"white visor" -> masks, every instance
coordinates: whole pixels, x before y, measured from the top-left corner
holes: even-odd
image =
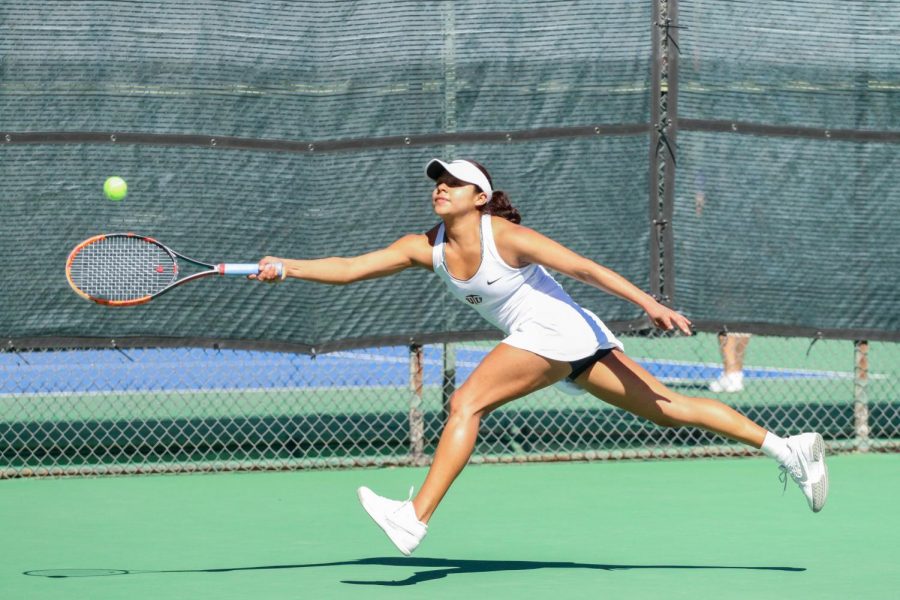
[[[446,163],[438,159],[433,159],[426,165],[426,175],[433,180],[437,180],[445,171],[454,177],[464,182],[477,185],[486,195],[489,202],[492,197],[493,191],[488,179],[480,169],[471,162],[464,160],[456,160],[450,163]]]

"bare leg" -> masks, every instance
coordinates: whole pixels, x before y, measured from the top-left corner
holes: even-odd
[[[556,382],[570,373],[570,367],[567,363],[544,358],[533,353],[501,343],[489,353],[461,387],[451,396],[449,416],[424,483],[413,501],[417,517],[426,524],[452,483],[465,466],[475,446],[481,417],[505,403]]]
[[[742,372],[743,368],[745,352],[750,338],[750,334],[734,333],[720,333],[718,336],[723,362],[724,371],[726,374]]]
[[[594,396],[660,425],[669,427],[696,426],[757,448],[761,447],[766,434],[766,430],[725,404],[713,399],[686,396],[672,391],[622,352],[615,350],[578,378],[577,382]]]

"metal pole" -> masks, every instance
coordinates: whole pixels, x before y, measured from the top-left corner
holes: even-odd
[[[440,5],[443,18],[443,54],[442,58],[444,70],[444,112],[443,133],[455,133],[457,129],[457,94],[456,33],[455,8],[452,0],[446,0]],[[445,160],[453,160],[456,156],[456,147],[453,143],[445,147]]]
[[[409,416],[410,437],[409,441],[412,464],[424,464],[425,460],[424,451],[424,416],[422,411],[424,356],[423,347],[418,344],[412,344],[409,348],[410,389]]]
[[[666,138],[664,189],[662,205],[662,218],[658,223],[662,239],[663,271],[663,280],[662,295],[670,301],[674,302],[675,294],[673,219],[675,190],[676,160],[674,154],[676,150],[678,122],[678,109],[677,105],[679,84],[678,15],[678,0],[668,0],[665,26],[666,74],[666,105],[664,134]]]
[[[660,38],[664,34],[660,26],[660,0],[654,0],[651,15],[651,78],[650,101],[651,125],[648,186],[649,192],[650,244],[649,285],[651,294],[658,296],[661,292],[660,268],[661,254],[660,232],[657,223],[661,220],[660,191],[663,184],[660,169],[659,152],[660,154],[661,106],[663,99],[661,93],[661,79],[663,68],[663,60]]]
[[[446,342],[443,346],[443,369],[442,402],[442,422],[446,422],[449,416],[450,408],[450,400],[456,388],[456,366],[455,345]]]
[[[854,377],[854,431],[857,449],[861,452],[868,452],[870,444],[869,410],[868,405],[868,381],[869,377],[868,340],[855,340],[854,345],[854,356],[855,360]]]

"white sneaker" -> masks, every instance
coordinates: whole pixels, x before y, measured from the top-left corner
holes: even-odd
[[[712,391],[718,393],[733,393],[742,391],[744,389],[743,380],[744,377],[743,372],[733,372],[731,373],[723,373],[716,379],[709,383],[708,387]]]
[[[367,487],[358,487],[357,494],[364,509],[375,522],[387,535],[393,543],[404,555],[409,556],[417,547],[427,532],[427,525],[418,520],[411,501],[413,488],[410,488],[410,496],[408,500],[403,502],[393,500],[379,496]]]
[[[811,509],[815,512],[821,511],[827,501],[828,487],[828,473],[825,461],[825,448],[822,436],[817,433],[805,433],[799,435],[787,437],[785,441],[791,450],[792,457],[788,464],[780,466],[782,472],[780,476],[786,486],[786,473],[796,482],[803,492]]]

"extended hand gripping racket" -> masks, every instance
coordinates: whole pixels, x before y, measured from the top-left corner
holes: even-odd
[[[115,306],[131,306],[145,303],[184,283],[212,275],[243,276],[259,273],[258,263],[227,263],[211,264],[192,259],[174,251],[152,238],[131,233],[117,233],[94,236],[80,243],[69,254],[66,264],[66,276],[73,290],[84,298],[100,304]],[[178,258],[207,269],[178,279],[180,272]],[[284,266],[278,262],[277,271],[280,278],[284,279]]]

